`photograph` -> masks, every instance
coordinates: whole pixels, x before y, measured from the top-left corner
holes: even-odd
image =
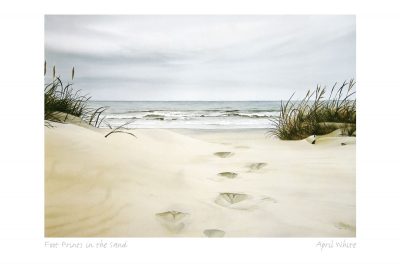
[[[44,238],[89,237],[114,238],[156,237],[167,238],[232,238],[236,237],[259,238],[356,238],[356,199],[356,15],[90,15],[46,15],[44,19],[44,71],[38,75],[44,75]]]

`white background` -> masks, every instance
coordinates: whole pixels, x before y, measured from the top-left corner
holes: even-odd
[[[400,13],[395,1],[295,1],[218,1],[214,0],[184,1],[170,0],[122,1],[118,0],[108,1],[16,1],[1,2],[0,35],[0,158],[0,266],[22,265],[33,266],[104,266],[139,266],[147,264],[165,266],[187,266],[192,263],[220,266],[267,266],[321,266],[399,266],[400,217],[399,212],[400,201],[399,112]],[[45,241],[58,241],[54,239],[44,239],[44,176],[43,84],[44,14],[357,14],[357,91],[358,104],[357,159],[357,238],[346,241],[357,243],[356,249],[326,249],[322,251],[315,245],[319,242],[329,242],[333,239],[296,238],[218,239],[128,239],[129,249],[49,249],[44,246]],[[67,239],[83,242],[87,239]]]

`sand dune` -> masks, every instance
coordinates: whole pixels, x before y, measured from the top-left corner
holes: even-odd
[[[266,137],[264,130],[223,130],[217,131],[142,129],[133,131],[138,138],[120,133],[104,138],[105,130],[87,128],[72,124],[61,124],[53,123],[55,127],[45,129],[45,235],[55,237],[216,237],[348,237],[355,236],[356,229],[355,198],[355,137],[341,137],[337,135],[319,137],[314,145],[306,141],[282,141]]]

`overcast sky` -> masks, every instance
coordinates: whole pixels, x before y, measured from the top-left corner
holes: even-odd
[[[318,84],[330,86],[337,82],[355,78],[356,68],[356,27],[355,16],[149,16],[145,15],[133,16],[45,16],[45,55],[48,66],[56,65],[57,75],[66,80],[71,78],[70,70],[75,66],[74,87],[90,94],[94,100],[276,100],[287,99],[295,91],[300,98],[309,89],[313,89]]]

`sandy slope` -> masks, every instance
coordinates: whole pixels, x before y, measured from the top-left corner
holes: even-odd
[[[330,136],[319,138],[314,146],[305,141],[281,141],[265,137],[265,132],[258,130],[224,131],[212,131],[145,129],[135,130],[137,138],[124,134],[114,134],[105,139],[102,131],[69,124],[53,124],[57,127],[45,129],[45,236],[113,236],[135,237],[148,236],[185,236],[201,237],[205,236],[246,237],[313,237],[355,236],[355,138]]]

